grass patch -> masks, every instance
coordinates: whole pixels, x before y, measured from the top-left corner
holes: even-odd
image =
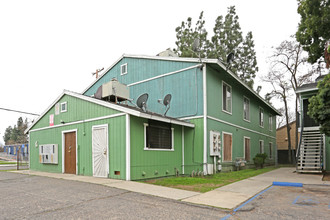
[[[2,161],[0,161],[0,165],[5,164],[16,164],[16,162]]]
[[[175,188],[187,190],[204,193],[228,184],[245,179],[251,177],[277,169],[274,167],[267,167],[262,169],[249,169],[224,173],[218,173],[214,175],[211,175],[203,177],[173,177],[158,179],[148,180],[142,182],[147,183],[158,185]]]

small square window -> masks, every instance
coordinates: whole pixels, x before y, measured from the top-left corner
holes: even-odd
[[[121,75],[123,75],[127,74],[127,63],[126,63],[122,65],[121,66]]]
[[[144,150],[148,150],[174,150],[174,128],[171,128],[171,124],[152,120],[148,120],[148,124],[144,124],[145,142]]]
[[[62,112],[66,112],[67,110],[67,102],[64,102],[60,104],[60,111]]]

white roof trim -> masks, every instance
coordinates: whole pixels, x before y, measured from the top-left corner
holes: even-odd
[[[149,59],[154,60],[165,60],[170,61],[189,62],[193,62],[200,63],[200,62],[199,58],[192,58],[172,57],[164,57],[156,56],[140,55],[136,55],[124,54],[108,68],[104,71],[102,75],[87,87],[82,93],[83,94],[84,93],[90,88],[99,80],[113,67],[124,58],[128,57],[129,58]],[[273,110],[279,115],[281,115],[279,111],[277,110],[263,99],[263,98],[252,89],[245,84],[245,83],[241,81],[238,76],[229,70],[225,70],[228,69],[217,59],[201,59],[202,63],[208,63],[217,64],[223,69],[227,72],[246,88],[250,91],[261,100],[262,100],[262,102],[268,106]]]
[[[301,89],[302,90],[297,89],[296,91],[296,95],[297,94],[305,92],[316,91],[319,89],[317,87],[315,88]]]
[[[60,96],[38,117],[33,124],[30,125],[25,131],[26,134],[44,115],[65,95],[68,95],[74,97],[90,102],[109,108],[122,112],[135,116],[144,118],[149,119],[157,120],[159,121],[180,125],[190,127],[195,127],[195,125],[191,123],[178,120],[154,115],[146,113],[143,113],[139,111],[122,106],[114,104],[93,98],[73,92],[65,90],[64,90]]]

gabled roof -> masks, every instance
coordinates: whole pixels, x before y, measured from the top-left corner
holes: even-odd
[[[195,127],[195,125],[191,123],[173,118],[167,117],[149,112],[144,112],[137,108],[129,106],[117,105],[119,104],[112,103],[94,98],[77,93],[71,91],[65,90],[64,90],[60,96],[38,117],[25,131],[26,134],[48,111],[65,95],[68,95],[82,100],[103,106],[112,109],[135,116],[143,118],[155,120],[170,123],[184,126],[189,127]]]
[[[226,68],[225,66],[220,60],[216,59],[206,59],[204,58],[200,60],[199,58],[195,58],[175,57],[163,57],[157,56],[137,55],[132,55],[124,54],[108,68],[104,71],[102,75],[87,87],[82,93],[84,93],[90,88],[105,75],[111,69],[124,58],[136,58],[141,59],[162,60],[170,61],[187,62],[193,62],[198,63],[202,62],[202,64],[215,64],[219,67],[226,71],[228,73],[243,86],[259,99],[266,105],[272,109],[277,115],[281,115],[281,113],[270,104],[264,100],[261,96],[248,86],[235,74]]]
[[[296,93],[300,93],[312,91],[316,91],[318,90],[317,85],[319,83],[315,82],[313,83],[305,84],[301,86],[296,89]]]

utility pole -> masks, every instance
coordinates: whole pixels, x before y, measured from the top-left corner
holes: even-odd
[[[102,71],[103,69],[104,71],[104,67],[100,69],[96,69],[96,72],[92,73],[92,75],[96,75],[96,79],[98,79],[98,73]]]

